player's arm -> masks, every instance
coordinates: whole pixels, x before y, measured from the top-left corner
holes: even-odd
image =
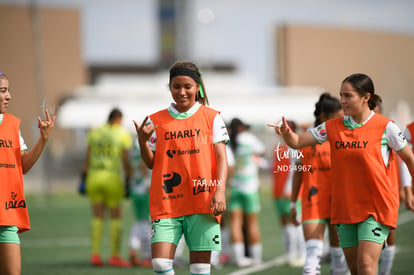
[[[400,158],[405,164],[408,170],[410,175],[413,176],[414,174],[414,155],[412,151],[408,145],[407,141],[405,137],[402,133],[399,127],[393,122],[388,122],[385,133],[386,135],[387,145],[393,150],[397,153]],[[412,192],[412,186],[409,182],[408,185],[404,187],[405,198],[405,202],[407,209],[414,210],[414,200]]]
[[[55,116],[51,117],[46,109],[45,111],[45,119],[37,118],[38,122],[38,127],[40,130],[40,136],[37,142],[33,148],[29,151],[22,151],[21,155],[22,163],[22,168],[23,174],[26,174],[33,166],[36,162],[40,156],[48,140],[55,123]]]
[[[216,190],[211,201],[211,205],[210,206],[212,210],[214,216],[220,215],[225,212],[226,208],[225,193],[225,185],[227,180],[228,170],[228,165],[226,151],[226,147],[225,142],[220,142],[214,145],[214,151],[216,163],[217,173],[217,183]]]
[[[273,124],[268,124],[269,127],[273,127],[278,135],[281,135],[284,140],[288,146],[294,149],[298,149],[301,148],[318,144],[317,140],[314,138],[310,131],[308,131],[304,132],[299,135],[293,132],[291,128],[289,126],[287,122],[285,117],[282,117],[282,121],[281,123]]]
[[[155,153],[150,148],[147,142],[150,138],[152,134],[155,130],[155,128],[153,124],[148,122],[149,117],[146,117],[140,126],[136,121],[133,121],[135,126],[138,137],[139,147],[140,147],[142,159],[148,168],[152,169],[154,161]]]
[[[413,177],[414,175],[414,155],[409,146],[405,146],[402,150],[397,151],[397,153],[402,160],[403,160],[407,167],[411,176]],[[414,200],[412,190],[412,186],[410,185],[406,185],[408,186],[404,186],[404,190],[406,201],[405,199],[406,207],[409,209],[414,210]]]
[[[294,171],[292,182],[292,191],[290,201],[291,199],[290,208],[290,220],[293,224],[297,226],[301,223],[297,220],[296,205],[298,199],[299,193],[302,183],[302,171]]]

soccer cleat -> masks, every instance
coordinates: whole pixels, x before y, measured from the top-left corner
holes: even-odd
[[[100,255],[96,254],[92,254],[91,257],[90,261],[91,261],[92,266],[104,266],[104,262],[101,259]]]
[[[117,256],[112,256],[109,261],[109,265],[113,267],[131,267],[131,264],[127,261],[126,261],[121,258]]]

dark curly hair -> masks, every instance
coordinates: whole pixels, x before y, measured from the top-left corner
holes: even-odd
[[[374,84],[371,78],[368,76],[364,74],[360,73],[356,73],[350,75],[343,80],[342,83],[349,83],[358,93],[361,97],[366,95],[368,92],[371,95],[369,100],[368,103],[370,110],[373,110],[378,104],[382,103],[382,99],[379,95],[375,94]]]
[[[327,115],[335,113],[340,110],[342,109],[342,107],[339,100],[336,98],[332,96],[327,92],[325,92],[320,95],[318,102],[315,105],[315,109],[314,114],[315,120],[314,125],[316,126],[322,123],[321,116],[322,112],[323,113]]]

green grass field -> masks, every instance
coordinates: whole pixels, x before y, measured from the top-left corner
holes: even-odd
[[[93,275],[118,274],[153,274],[152,269],[148,268],[113,268],[109,267],[95,268],[90,266],[89,261],[90,252],[89,223],[91,215],[89,203],[87,199],[76,194],[59,194],[57,195],[47,195],[41,198],[33,196],[27,196],[32,227],[33,229],[21,235],[22,245],[22,274],[33,275],[55,274],[62,275],[77,275],[84,274]],[[263,243],[264,264],[261,270],[250,271],[237,268],[228,264],[219,270],[212,269],[212,274],[273,274],[284,275],[301,274],[301,268],[293,268],[285,266],[273,266],[271,261],[283,253],[282,233],[275,214],[269,190],[264,190],[261,194],[262,211],[260,217],[261,228]],[[414,274],[414,241],[413,237],[414,227],[414,213],[401,210],[404,218],[397,231],[397,252],[393,270],[393,274]],[[126,258],[128,254],[127,241],[129,230],[133,220],[130,204],[126,200],[124,218],[124,232],[122,246],[122,256]],[[103,244],[104,250],[102,256],[106,260],[109,253],[109,244],[106,238]],[[189,274],[189,269],[188,268],[175,268],[176,274]],[[322,274],[329,274],[329,266],[325,263],[322,267]]]

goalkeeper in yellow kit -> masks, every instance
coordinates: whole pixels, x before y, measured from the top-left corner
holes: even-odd
[[[130,267],[129,263],[119,257],[120,244],[121,238],[121,204],[122,200],[128,191],[127,181],[123,181],[130,176],[129,151],[132,145],[132,138],[128,131],[122,127],[122,112],[116,108],[110,112],[107,123],[100,127],[92,130],[88,133],[87,142],[88,145],[84,167],[86,186],[86,193],[91,201],[93,216],[91,224],[91,241],[92,245],[91,264],[95,266],[103,266],[104,264],[100,256],[101,246],[101,240],[103,235],[105,211],[109,210],[110,221],[109,225],[110,241],[110,249],[111,253],[109,261],[110,266]]]

